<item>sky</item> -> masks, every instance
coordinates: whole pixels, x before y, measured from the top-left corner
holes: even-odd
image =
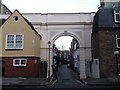
[[[98,8],[99,4],[99,0],[2,0],[2,3],[6,5],[12,12],[16,9],[17,9],[22,13],[71,13],[86,12],[96,12]]]
[[[73,38],[74,37],[68,36],[61,36],[63,37],[59,37],[55,42],[56,43],[54,43],[59,50],[69,50],[69,49],[71,46],[71,42]]]
[[[73,13],[88,12],[97,12],[100,3],[98,2],[101,0],[2,0],[2,3],[6,5],[13,13],[16,8],[20,13]],[[70,44],[72,40],[72,37],[68,36],[69,37],[62,37],[58,38],[55,42],[56,46],[60,48],[61,50],[64,45],[64,49],[68,50],[71,45]]]

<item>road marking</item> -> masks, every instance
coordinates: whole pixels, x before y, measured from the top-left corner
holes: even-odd
[[[76,82],[84,86],[86,85],[84,84],[78,80],[75,80]]]
[[[50,86],[52,86],[58,81],[54,80],[56,81],[52,81],[54,82],[49,85]]]

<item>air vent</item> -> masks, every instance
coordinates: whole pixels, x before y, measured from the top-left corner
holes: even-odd
[[[14,16],[13,19],[14,21],[18,21],[18,16]]]

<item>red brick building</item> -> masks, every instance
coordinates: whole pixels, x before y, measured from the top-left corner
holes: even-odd
[[[92,37],[91,36],[92,42],[92,57],[93,63],[95,60],[99,60],[99,71],[100,77],[116,77],[117,73],[117,66],[115,65],[119,64],[119,74],[120,72],[120,62],[116,62],[116,58],[114,52],[115,50],[120,51],[120,8],[114,7],[108,7],[110,8],[106,7],[107,8],[103,7],[105,8],[99,8],[99,9],[94,18],[94,22],[93,26]],[[118,60],[120,60],[120,53],[117,57]],[[96,62],[97,64],[97,61]]]

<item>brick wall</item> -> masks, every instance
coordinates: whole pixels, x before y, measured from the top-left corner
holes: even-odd
[[[103,77],[111,77],[116,76],[116,61],[115,57],[114,52],[116,49],[116,34],[120,33],[120,31],[118,30],[109,29],[111,30],[102,29],[104,30],[99,30],[99,31],[93,34],[92,41],[92,45],[93,53],[92,51],[93,55],[93,59],[98,58],[99,58],[100,62],[100,76]]]
[[[9,58],[5,57],[7,58],[3,58],[1,59],[5,61],[5,70],[4,75],[7,76],[36,76],[40,75],[40,59],[38,58],[32,57],[34,58],[28,58],[27,56],[26,60],[27,58],[27,66],[13,66],[13,59],[15,59],[15,57],[13,58]],[[24,58],[23,56],[22,58]]]
[[[116,49],[116,31],[112,30],[101,30],[97,33],[99,33],[99,46],[100,60],[100,67],[101,77],[115,76],[116,72],[116,64],[114,52]]]
[[[91,42],[92,46],[91,44],[92,50],[91,48],[92,52],[92,59],[95,59],[99,57],[99,34],[98,33],[94,33],[94,35],[93,35],[91,40],[93,40]]]

